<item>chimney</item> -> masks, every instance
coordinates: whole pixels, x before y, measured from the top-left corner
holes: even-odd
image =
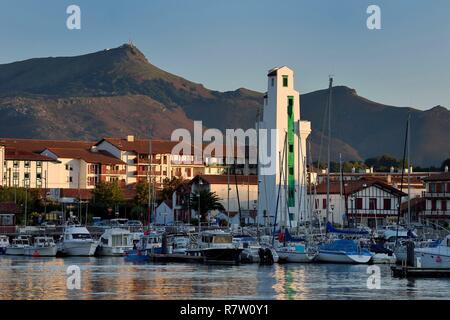
[[[389,173],[389,175],[387,175],[387,183],[390,184],[392,183],[392,177]]]
[[[395,171],[395,169],[392,165],[390,168],[390,173],[394,173]]]
[[[134,142],[135,138],[134,135],[127,135],[127,141],[130,142]]]
[[[353,173],[357,172],[356,171],[355,167],[352,167],[351,172]]]
[[[445,166],[444,170],[445,172],[449,172],[449,167],[447,166]]]

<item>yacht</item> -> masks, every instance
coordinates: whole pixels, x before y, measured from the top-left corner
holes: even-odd
[[[133,249],[133,245],[131,236],[130,231],[120,228],[113,228],[105,230],[105,231],[100,238],[96,254],[100,256],[124,256],[129,251]]]
[[[231,233],[220,230],[209,230],[200,232],[197,238],[197,242],[192,244],[193,246],[186,250],[186,254],[192,256],[202,256],[205,263],[216,264],[238,264],[240,260],[240,256],[243,249],[240,245],[233,243],[233,237]]]
[[[416,260],[416,267],[421,268],[444,269],[450,269],[450,235],[448,235],[443,241],[436,246],[432,247],[428,247],[418,248],[414,249],[415,256]]]
[[[40,237],[35,237],[34,240],[33,244],[29,246],[24,248],[24,255],[26,256],[41,257],[55,257],[57,253],[57,247],[52,237],[45,237],[38,236]]]
[[[98,242],[92,239],[91,235],[86,227],[81,226],[77,225],[70,225],[65,227],[59,247],[61,253],[68,256],[93,256],[98,245]]]
[[[24,250],[25,248],[30,246],[30,237],[31,236],[21,235],[16,238],[14,238],[12,242],[8,247],[7,245],[5,254],[8,255],[20,255],[20,256],[24,255]]]
[[[162,236],[155,232],[150,232],[150,233],[142,235],[138,241],[133,240],[132,245],[133,249],[127,250],[125,252],[125,256],[127,261],[136,262],[145,262],[149,261],[151,254],[160,253],[162,252]]]
[[[4,235],[0,235],[0,255],[3,254],[5,254],[6,250],[10,243],[9,242],[9,237]]]
[[[190,240],[189,236],[186,234],[174,234],[168,236],[168,243],[170,248],[171,246],[171,249],[169,249],[170,253],[177,254],[185,254],[186,251],[188,247]]]

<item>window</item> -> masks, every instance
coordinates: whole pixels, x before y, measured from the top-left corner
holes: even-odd
[[[271,78],[271,85],[273,88],[274,84],[274,78]]]
[[[15,160],[13,162],[13,167],[16,168],[19,166],[19,161]]]
[[[447,183],[446,192],[449,193],[450,193],[450,183]]]
[[[437,207],[437,203],[436,199],[433,199],[431,202],[431,210],[435,211]]]
[[[323,201],[322,205],[323,209],[326,209],[327,207],[327,203],[326,199],[323,199]]]
[[[391,199],[384,199],[384,201],[382,202],[384,202],[383,206],[384,210],[391,210]]]
[[[319,199],[315,199],[315,209],[318,209],[319,207]]]
[[[73,182],[73,179],[70,175],[68,178],[68,182]]]
[[[282,77],[283,79],[283,87],[288,87],[288,76],[284,76]]]
[[[364,199],[360,198],[356,198],[356,209],[360,209],[359,210],[363,208],[363,202],[362,200]]]
[[[67,163],[65,166],[65,170],[69,170],[69,165]]]
[[[289,146],[289,152],[294,152],[294,147],[291,143]]]
[[[24,179],[29,179],[30,177],[30,173],[24,173]]]
[[[24,164],[25,169],[26,168],[30,168],[30,161],[25,161]]]
[[[369,210],[377,210],[377,199],[375,198],[369,198]]]
[[[434,183],[430,183],[429,186],[429,192],[431,193],[435,193],[436,191],[436,185]]]
[[[42,162],[41,161],[37,161],[36,164],[36,165],[38,168],[42,167]]]
[[[290,167],[289,168],[289,175],[293,175],[294,173],[294,168]]]
[[[443,211],[447,211],[447,201],[445,200],[441,200],[441,210]]]
[[[436,193],[441,193],[442,191],[441,187],[441,183],[437,183],[436,186]]]

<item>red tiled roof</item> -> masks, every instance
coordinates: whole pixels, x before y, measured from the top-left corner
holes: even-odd
[[[230,185],[232,185],[236,184],[236,180],[237,180],[237,184],[241,185],[244,184],[257,185],[258,183],[258,176],[254,175],[230,175],[229,177],[229,181]],[[191,183],[195,182],[200,178],[210,184],[228,184],[228,176],[226,175],[198,175],[192,179]]]
[[[352,180],[343,182],[343,188],[342,192],[346,195],[350,195],[355,193],[366,188],[374,185],[386,190],[394,194],[399,195],[405,196],[406,194],[395,188],[382,181],[373,179],[366,180],[365,178],[360,180]],[[330,181],[330,194],[340,194],[340,181]],[[324,182],[316,186],[316,194],[327,194],[327,184],[328,183]]]
[[[158,140],[152,139],[150,144],[149,139],[136,139],[133,141],[128,141],[127,139],[117,138],[104,138],[95,145],[98,145],[104,141],[108,142],[116,147],[120,150],[125,151],[135,152],[141,154],[149,154],[149,150],[151,146],[152,154],[170,154],[174,146],[180,143],[176,141],[162,140]]]
[[[16,149],[17,148],[6,147],[5,150],[5,160],[20,160],[41,161],[55,161],[55,160],[49,157],[36,153],[28,151]]]
[[[0,138],[0,145],[4,145],[5,147],[9,147],[18,149],[30,152],[40,153],[44,150],[48,148],[77,148],[88,149],[96,142],[86,141],[60,140],[45,140],[27,139],[5,138]]]
[[[450,181],[450,172],[444,172],[444,173],[432,175],[429,177],[424,179],[424,181]]]
[[[0,214],[20,214],[21,212],[21,210],[19,206],[13,202],[3,202],[5,203],[0,203]]]
[[[48,150],[54,154],[59,158],[66,158],[81,159],[89,163],[112,164],[125,164],[123,161],[115,157],[108,152],[104,151],[93,152],[85,149],[77,148],[78,149],[72,148],[48,148]]]

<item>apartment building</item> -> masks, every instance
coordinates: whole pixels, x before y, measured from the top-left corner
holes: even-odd
[[[5,147],[1,145],[0,146],[0,186],[3,186],[4,171],[5,161]]]
[[[323,221],[326,221],[327,209],[327,205],[329,214],[328,221],[338,225],[357,224],[361,224],[373,227],[396,221],[398,214],[401,197],[407,196],[407,194],[380,180],[366,179],[344,181],[342,184],[338,181],[330,181],[330,190],[329,203],[327,203],[327,182],[322,183],[313,188],[309,198],[314,214]]]
[[[50,188],[72,188],[93,189],[98,182],[118,182],[120,186],[125,186],[126,176],[126,164],[119,159],[104,151],[93,150],[89,150],[78,148],[47,148],[41,154],[58,161],[54,164],[52,170],[49,171],[48,179]]]
[[[157,187],[160,187],[166,178],[179,177],[185,179],[192,179],[195,175],[204,173],[204,164],[201,158],[196,160],[191,146],[191,153],[187,155],[182,154],[178,155],[172,155],[172,149],[179,143],[177,142],[162,140],[137,139],[133,136],[129,135],[126,139],[116,138],[105,138],[96,143],[94,147],[96,150],[107,152],[125,163],[126,167],[125,183],[128,185],[147,179],[151,176]]]
[[[443,222],[450,223],[450,172],[446,171],[446,172],[439,174],[433,175],[425,179],[426,186],[426,190],[423,194],[423,198],[425,199],[425,209],[422,213],[422,218],[436,222]]]
[[[9,147],[3,147],[3,158],[1,172],[2,170],[2,185],[8,187],[42,188],[45,188],[48,184],[48,175],[52,170],[52,166],[55,165],[55,160],[46,156],[27,151]]]

